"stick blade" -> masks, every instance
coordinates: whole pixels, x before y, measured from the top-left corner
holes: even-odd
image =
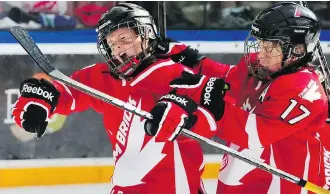
[[[9,30],[11,34],[18,42],[24,49],[32,58],[36,63],[45,73],[49,75],[51,72],[55,70],[55,69],[48,60],[43,54],[35,43],[32,38],[27,31],[23,28],[19,26],[14,26],[9,29]]]

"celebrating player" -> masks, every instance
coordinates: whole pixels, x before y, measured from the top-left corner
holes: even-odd
[[[111,181],[111,194],[126,194],[135,193],[152,194],[156,193],[163,194],[192,194],[205,193],[201,180],[201,175],[203,171],[203,155],[200,145],[196,141],[182,137],[170,142],[158,142],[156,138],[146,135],[144,131],[144,119],[129,112],[105,103],[67,86],[58,81],[49,82],[45,80],[27,79],[20,85],[21,96],[16,103],[13,112],[15,122],[27,131],[35,133],[39,139],[44,133],[50,116],[56,113],[67,115],[71,113],[84,111],[91,108],[103,115],[104,125],[112,144],[115,163],[115,169]],[[125,3],[116,6],[101,16],[97,29],[98,37],[98,49],[105,62],[86,67],[74,73],[72,78],[84,84],[115,97],[132,105],[147,111],[151,109],[162,95],[169,93],[172,89],[169,85],[170,81],[180,76],[183,70],[192,71],[180,64],[176,64],[170,59],[164,59],[158,60],[154,55],[154,48],[157,32],[153,19],[147,11],[141,7],[133,4]],[[170,101],[179,101],[192,108],[191,112],[208,113],[205,109],[197,107],[196,103],[178,95],[173,100],[171,94],[166,97]],[[197,123],[204,122],[200,125],[211,125],[215,130],[215,120],[210,116],[198,120]]]
[[[217,136],[227,141],[229,146],[245,154],[261,160],[284,171],[327,188],[329,184],[329,155],[323,147],[321,135],[326,135],[324,127],[325,121],[328,115],[328,101],[316,70],[317,66],[313,64],[317,44],[320,34],[320,23],[317,17],[311,10],[294,3],[280,3],[271,6],[260,13],[253,22],[251,31],[245,42],[245,55],[236,66],[225,65],[200,56],[197,51],[180,44],[175,45],[169,52],[174,61],[184,56],[183,63],[199,70],[203,75],[194,75],[186,73],[171,82],[171,86],[176,89],[176,94],[188,96],[210,112],[217,121]],[[298,186],[230,156],[224,154],[222,167],[219,177],[217,193],[222,194],[242,194],[250,193],[257,194],[274,193],[293,194],[307,193]],[[174,102],[170,102],[161,98],[159,102],[151,111],[155,119],[146,121],[146,132],[165,141],[174,134],[178,134],[183,127],[210,138],[214,133],[205,126],[196,124],[191,127],[180,122],[180,118],[194,113]],[[322,151],[324,154],[324,171]],[[197,122],[202,117],[198,115]]]

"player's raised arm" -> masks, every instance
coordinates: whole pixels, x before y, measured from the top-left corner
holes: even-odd
[[[86,110],[91,106],[92,102],[94,99],[88,95],[85,94],[73,88],[67,86],[61,82],[58,81],[54,81],[53,83],[60,93],[59,103],[55,111],[57,113],[58,113],[66,115],[70,114],[72,112],[80,112]],[[81,83],[85,84],[94,88],[98,86],[102,85],[102,83],[95,84],[94,82],[96,82],[98,77],[102,75],[100,72],[100,74],[96,73],[99,65],[92,65],[75,72],[71,75],[71,78]]]
[[[16,102],[14,107],[12,111],[13,118],[16,123],[27,131],[32,133],[36,133],[38,138],[42,137],[46,129],[50,117],[53,113],[57,105],[60,96],[60,92],[50,82],[45,79],[30,78],[21,83],[20,88],[21,95]]]
[[[180,63],[195,70],[197,72],[209,76],[221,77],[223,78],[227,76],[230,70],[233,66],[219,62],[213,60],[200,54],[198,50],[190,46],[168,38],[164,40],[157,40],[157,44],[156,51],[158,57],[169,57],[175,62]]]
[[[90,107],[91,103],[91,97],[77,90],[67,86],[60,82],[55,80],[45,79],[29,78],[22,83],[20,87],[21,96],[18,99],[12,111],[13,118],[18,125],[27,131],[33,133],[37,133],[38,138],[42,137],[45,131],[51,116],[56,113],[67,115],[73,112],[78,112],[83,111]],[[74,73],[71,77],[76,80],[82,83],[85,83],[93,78],[93,72],[91,67],[87,67]]]

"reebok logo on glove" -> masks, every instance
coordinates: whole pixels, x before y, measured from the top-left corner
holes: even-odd
[[[211,99],[211,93],[210,95],[211,91],[215,88],[213,87],[214,85],[214,81],[215,83],[216,79],[215,77],[211,77],[207,83],[205,88],[204,99],[204,105],[210,105]]]
[[[159,49],[165,52],[166,50],[166,48],[161,45],[158,44],[157,46],[158,48]]]
[[[21,93],[25,92],[26,93],[31,93],[36,94],[43,97],[44,98],[50,100],[51,103],[53,100],[54,95],[51,92],[45,91],[41,88],[39,87],[34,87],[27,85],[29,84],[24,84]]]
[[[183,105],[183,106],[187,106],[188,101],[184,98],[177,96],[173,94],[168,94],[160,98],[161,100],[164,99],[170,99],[179,103]]]

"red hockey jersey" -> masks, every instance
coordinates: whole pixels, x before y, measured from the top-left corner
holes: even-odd
[[[202,65],[198,67],[202,74],[209,76],[222,77],[232,86],[225,98],[226,104],[223,118],[218,123],[217,136],[227,141],[229,146],[245,154],[261,160],[271,165],[296,176],[317,184],[321,186],[325,185],[324,171],[321,171],[322,167],[323,153],[321,146],[321,141],[318,135],[325,123],[328,112],[327,98],[318,79],[317,74],[305,68],[295,73],[283,75],[269,82],[262,82],[249,74],[243,57],[236,67],[218,63],[206,58],[202,61]],[[281,194],[299,194],[308,192],[294,184],[230,156],[224,155],[217,188],[217,194]],[[325,161],[329,162],[328,157]]]
[[[62,82],[55,81],[54,84],[59,90],[61,95],[55,113],[68,114],[83,111],[91,108],[103,115],[104,126],[108,134],[112,144],[113,150],[113,156],[115,160],[115,168],[114,173],[111,179],[112,189],[111,194],[124,193],[140,193],[183,194],[192,193],[197,194],[201,186],[201,175],[204,170],[202,149],[197,141],[183,137],[179,137],[175,142],[155,142],[155,139],[145,134],[144,127],[145,119],[128,112],[109,104],[103,102],[66,86]],[[90,66],[78,71],[72,75],[72,78],[82,83],[121,100],[131,104],[146,111],[150,111],[156,104],[159,98],[170,91],[169,82],[175,78],[180,76],[183,70],[191,71],[181,65],[177,64],[170,60],[158,60],[131,80],[115,79],[109,74],[109,70],[105,64],[97,64]],[[205,119],[204,122],[210,122]]]

